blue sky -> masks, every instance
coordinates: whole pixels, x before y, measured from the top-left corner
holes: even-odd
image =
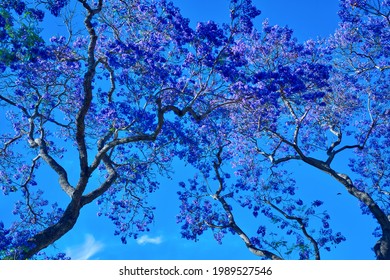
[[[72,231],[55,244],[55,249],[51,248],[47,251],[65,252],[74,259],[258,259],[246,249],[244,243],[236,236],[229,236],[225,238],[222,245],[218,245],[213,238],[211,232],[207,233],[196,242],[180,239],[180,225],[177,226],[175,217],[178,212],[179,201],[176,194],[179,181],[185,181],[188,175],[194,172],[177,162],[174,167],[175,173],[172,180],[161,178],[161,189],[152,195],[150,204],[154,205],[158,208],[155,214],[156,220],[147,234],[142,235],[136,240],[128,240],[128,245],[123,245],[118,237],[113,236],[114,227],[109,220],[96,215],[97,209],[96,205],[90,205],[83,210],[78,222]],[[313,169],[307,169],[302,165],[296,164],[291,167],[302,190],[313,188],[318,189],[323,189],[325,203],[333,206],[329,210],[331,216],[338,218],[332,220],[332,224],[347,237],[347,241],[329,254],[324,254],[323,258],[338,259],[373,259],[373,254],[369,248],[376,242],[371,236],[373,224],[369,217],[361,217],[358,203],[343,192],[343,188],[335,182]],[[317,0],[254,0],[255,5],[263,12],[256,24],[260,25],[262,20],[268,17],[270,24],[287,25],[295,30],[295,35],[300,41],[320,37],[325,37],[333,33],[338,23],[337,11],[338,7],[338,0],[323,1]],[[180,7],[184,16],[190,18],[193,26],[199,21],[213,20],[219,22],[227,21],[229,17],[227,0],[175,0],[174,2]],[[237,222],[244,229],[250,229],[249,225],[254,223],[249,216],[241,215]],[[315,199],[319,198],[309,192],[305,192],[304,196]],[[67,163],[68,168],[74,164],[70,157]],[[355,218],[359,220],[360,227],[356,226]],[[358,244],[366,244],[361,248],[357,249]],[[0,211],[4,213],[4,206],[0,206]],[[55,175],[52,182],[56,182]]]
[[[329,0],[325,1],[317,0],[296,0],[292,1],[284,0],[252,0],[256,7],[260,9],[262,13],[256,22],[259,27],[264,19],[268,18],[270,23],[282,26],[287,25],[294,30],[295,36],[301,40],[314,39],[319,36],[324,37],[332,34],[337,27],[339,19],[337,15],[339,0]],[[174,3],[181,8],[182,14],[190,19],[194,27],[197,21],[206,21],[211,19],[218,22],[229,21],[228,5],[229,1],[223,0],[173,0]]]

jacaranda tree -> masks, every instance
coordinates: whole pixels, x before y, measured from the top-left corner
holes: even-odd
[[[247,0],[230,0],[230,24],[219,25],[212,21],[198,23],[194,30],[173,4],[163,0],[101,0],[25,1],[19,0],[0,2],[0,103],[1,107],[0,184],[5,199],[15,200],[13,224],[7,225],[0,221],[0,258],[11,259],[45,258],[39,253],[72,229],[84,207],[93,202],[101,206],[100,215],[108,216],[116,227],[115,234],[125,243],[147,229],[154,218],[154,208],[148,204],[148,195],[160,188],[157,174],[164,175],[174,157],[192,165],[200,172],[191,180],[180,183],[179,198],[181,205],[177,219],[182,226],[182,238],[196,240],[207,230],[212,230],[219,243],[227,233],[237,234],[253,254],[270,259],[298,258],[303,259],[321,259],[321,252],[345,240],[343,234],[332,230],[330,217],[321,199],[321,191],[312,187],[318,198],[310,202],[297,195],[295,180],[288,170],[291,162],[300,161],[328,174],[360,202],[363,213],[371,215],[379,225],[375,233],[379,241],[373,247],[377,259],[390,259],[389,183],[390,143],[388,90],[390,1],[340,1],[340,27],[330,39],[300,43],[294,38],[292,30],[264,23],[260,30],[251,21],[261,13]],[[259,224],[256,234],[247,233],[239,226],[246,221],[236,221],[235,214],[238,209],[249,210]],[[338,171],[332,164],[340,158],[349,162],[350,174]],[[51,31],[49,22],[63,22],[63,32]],[[44,182],[47,175],[57,178],[58,183],[49,186]],[[70,157],[74,163],[71,168],[66,162]],[[62,253],[54,258],[65,258]]]
[[[294,258],[307,259],[320,259],[322,250],[330,251],[333,247],[346,239],[341,232],[335,232],[330,225],[330,217],[321,198],[323,189],[314,182],[311,191],[318,198],[313,201],[306,201],[297,195],[297,185],[290,171],[298,166],[293,162],[301,162],[328,175],[360,203],[362,214],[371,216],[378,225],[373,234],[378,240],[372,247],[377,259],[390,259],[389,248],[390,221],[389,140],[389,37],[390,9],[388,1],[341,1],[340,15],[342,23],[331,39],[298,43],[292,36],[292,29],[270,26],[266,20],[261,31],[254,31],[240,42],[245,54],[245,76],[236,79],[230,88],[239,102],[225,106],[226,111],[197,130],[198,139],[194,140],[193,147],[199,148],[198,143],[207,139],[206,146],[200,147],[206,160],[201,166],[203,178],[197,177],[181,184],[183,190],[178,193],[182,202],[180,220],[183,224],[183,236],[194,240],[207,229],[213,230],[216,239],[220,242],[229,231],[240,236],[250,251],[261,257],[272,259]],[[246,223],[235,219],[236,208],[247,208],[258,221],[257,233],[247,233],[238,225]]]

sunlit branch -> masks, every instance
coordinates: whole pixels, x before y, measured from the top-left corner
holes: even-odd
[[[255,139],[252,139],[254,143],[255,141],[256,147],[256,151],[261,155],[268,159],[271,163],[271,164],[276,165],[292,160],[297,160],[301,159],[300,156],[296,155],[288,155],[281,158],[276,159],[275,156],[275,155],[277,151],[280,147],[283,142],[284,141],[279,141],[278,145],[274,148],[271,154],[264,151],[257,145],[257,141]]]
[[[327,165],[330,165],[336,155],[347,149],[356,149],[363,150],[365,147],[368,140],[371,135],[373,130],[375,127],[377,123],[377,119],[372,122],[370,127],[364,138],[364,139],[361,144],[350,145],[346,145],[336,150],[333,149],[340,144],[342,140],[342,133],[341,131],[337,132],[333,130],[334,131],[331,130],[338,138],[331,146],[328,150],[327,153],[329,157],[328,158],[326,162]]]
[[[71,198],[73,194],[75,189],[71,186],[68,180],[68,176],[66,170],[49,154],[46,142],[42,139],[36,139],[35,142],[40,148],[40,157],[56,172],[59,176],[59,183],[64,192]]]
[[[296,122],[297,123],[299,123],[299,119],[290,102],[285,96],[284,90],[282,88],[281,93],[281,97],[284,103],[289,110],[291,115],[292,115]]]

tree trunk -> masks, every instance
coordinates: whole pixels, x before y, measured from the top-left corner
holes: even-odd
[[[304,157],[303,155],[302,160],[310,165],[319,169],[330,175],[342,184],[350,194],[366,205],[369,209],[380,226],[382,231],[382,236],[377,242],[374,247],[374,251],[378,260],[390,260],[390,221],[385,213],[368,193],[360,190],[355,187],[352,180],[346,174],[338,173],[333,169],[326,163],[310,157]]]
[[[379,239],[374,247],[374,250],[377,260],[390,260],[390,233],[386,233],[381,239]]]
[[[72,200],[68,206],[60,220],[55,224],[51,226],[40,232],[30,239],[28,241],[27,249],[23,250],[17,258],[20,259],[29,259],[33,257],[38,252],[52,244],[59,239],[69,231],[71,230],[76,223],[79,216],[81,207],[80,200]]]

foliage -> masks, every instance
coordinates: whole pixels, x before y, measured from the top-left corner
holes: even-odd
[[[181,204],[177,220],[182,226],[182,237],[196,241],[207,230],[213,231],[215,239],[221,244],[226,234],[237,234],[252,253],[267,259],[320,259],[323,252],[347,239],[331,227],[331,219],[321,198],[321,191],[315,190],[317,199],[308,201],[300,195],[291,170],[292,162],[299,161],[326,173],[361,203],[362,213],[371,215],[378,224],[374,252],[378,259],[390,259],[389,186],[390,139],[389,126],[389,1],[340,1],[340,27],[330,39],[298,43],[289,27],[270,26],[265,20],[260,31],[252,23],[261,12],[248,0],[230,0],[231,23],[220,25],[212,21],[198,23],[194,30],[173,4],[163,0],[36,1],[4,1],[0,6],[0,99],[2,118],[0,153],[0,185],[5,197],[17,197],[14,210],[15,220],[9,227],[0,222],[0,258],[45,258],[39,252],[59,239],[74,226],[84,206],[96,201],[100,208],[99,214],[112,220],[123,243],[149,228],[154,219],[154,207],[148,204],[148,195],[160,188],[158,174],[166,175],[174,157],[193,166],[200,172],[194,178],[180,184],[178,195]],[[64,204],[51,200],[50,190],[43,184],[42,173],[58,177],[58,186],[69,200]],[[49,16],[66,24],[68,34],[55,35],[46,42],[43,38],[45,21]],[[238,224],[235,213],[248,210],[259,225],[256,233],[248,234]],[[337,170],[334,163],[342,159],[348,159],[349,174]],[[68,157],[78,162],[76,173],[65,164]],[[62,253],[54,258],[66,258]]]

